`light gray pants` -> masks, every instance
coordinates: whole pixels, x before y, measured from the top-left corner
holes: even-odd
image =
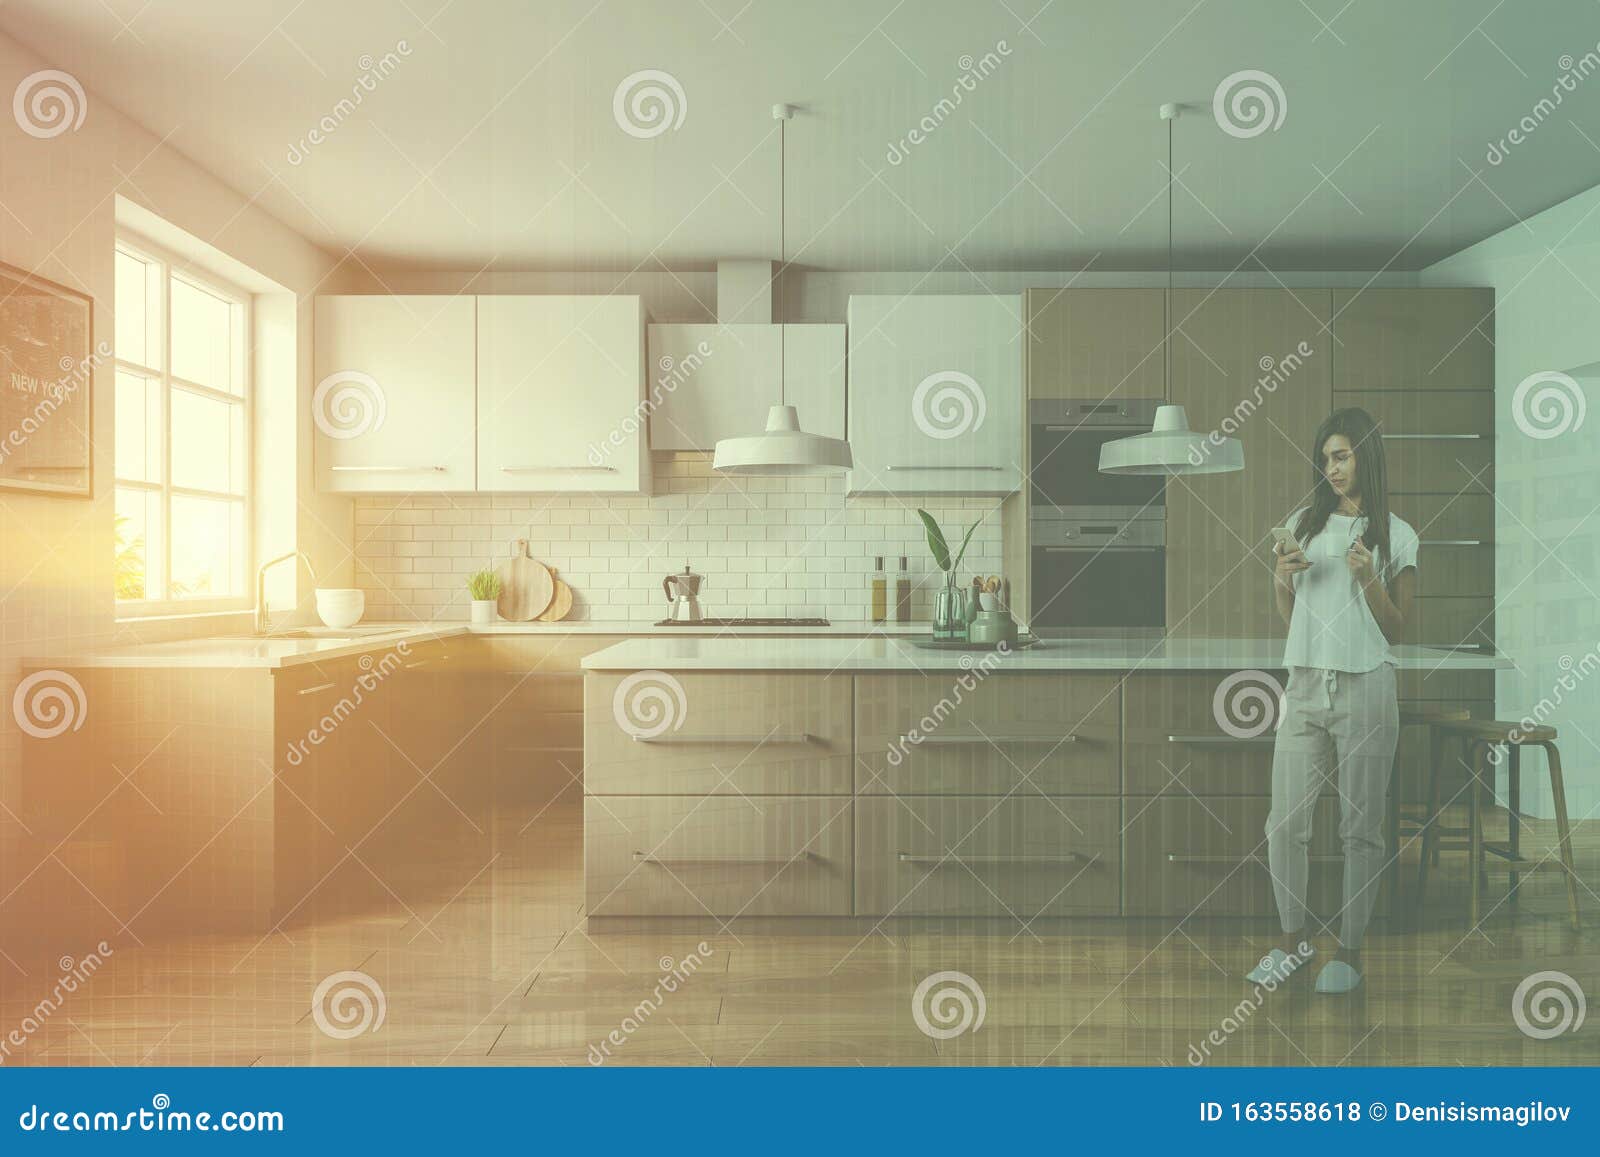
[[[1359,949],[1374,907],[1387,859],[1385,823],[1388,790],[1398,736],[1398,707],[1394,667],[1386,663],[1371,671],[1357,674],[1312,668],[1292,668],[1276,737],[1272,773],[1272,805],[1266,826],[1268,861],[1283,931],[1294,932],[1305,926],[1310,844],[1318,794],[1336,769],[1341,811],[1340,836],[1344,857],[1342,921],[1339,936],[1341,947]]]

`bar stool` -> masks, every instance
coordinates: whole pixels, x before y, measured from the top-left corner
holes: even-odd
[[[1405,808],[1402,799],[1400,746],[1397,742],[1390,784],[1388,827],[1390,860],[1387,873],[1394,918],[1399,919],[1403,891],[1400,864],[1400,842],[1402,836],[1413,837],[1422,834],[1426,826],[1428,804],[1426,799],[1418,812]],[[1470,720],[1470,712],[1464,708],[1414,706],[1402,709],[1399,714],[1399,727],[1402,733],[1408,727],[1423,727],[1427,729],[1427,761],[1431,764],[1442,747],[1443,737],[1436,732],[1436,724]]]
[[[1429,865],[1440,850],[1468,850],[1471,885],[1470,919],[1473,926],[1479,923],[1482,884],[1486,876],[1486,855],[1497,855],[1511,866],[1510,898],[1515,902],[1521,871],[1539,865],[1520,854],[1520,748],[1535,745],[1545,752],[1556,818],[1561,868],[1566,876],[1571,924],[1576,931],[1580,926],[1576,874],[1571,851],[1570,832],[1556,728],[1542,725],[1526,728],[1512,722],[1469,719],[1434,723],[1435,737],[1455,737],[1462,741],[1468,752],[1468,826],[1464,829],[1447,829],[1438,822],[1441,760],[1436,750],[1430,768],[1426,818],[1423,824],[1423,848],[1419,863],[1414,910],[1419,916],[1424,898]],[[1484,841],[1481,798],[1485,789],[1494,787],[1487,774],[1491,749],[1505,748],[1508,765],[1508,839],[1502,843]],[[1465,834],[1465,841],[1443,843],[1440,836]]]

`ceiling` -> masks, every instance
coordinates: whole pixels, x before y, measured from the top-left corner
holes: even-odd
[[[537,0],[322,0],[10,0],[0,6],[0,27],[308,237],[337,255],[351,249],[373,265],[463,269],[572,270],[707,269],[720,257],[780,257],[778,100],[801,108],[787,128],[787,257],[806,267],[839,270],[1144,270],[1166,266],[1165,100],[1186,105],[1173,133],[1178,268],[1418,269],[1600,181],[1600,75],[1570,80],[1600,40],[1600,5],[1587,0],[961,0]],[[1283,91],[1281,124],[1253,136],[1225,133],[1212,107],[1221,80],[1244,69],[1268,73]],[[664,132],[617,114],[613,99],[624,78],[647,69],[669,74],[683,93]],[[1493,165],[1487,152],[1526,116],[1537,127]],[[926,117],[932,128],[918,144],[908,134]],[[1559,107],[1535,109],[1558,90]]]

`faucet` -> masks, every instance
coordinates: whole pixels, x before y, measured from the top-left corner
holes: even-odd
[[[256,600],[254,624],[255,634],[264,635],[270,633],[271,621],[265,595],[265,575],[270,568],[283,562],[295,559],[301,560],[314,583],[317,577],[310,560],[303,552],[291,551],[260,565],[257,570],[256,581]]]

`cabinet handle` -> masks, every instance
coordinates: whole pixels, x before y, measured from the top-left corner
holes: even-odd
[[[335,687],[334,682],[326,682],[303,688],[297,690],[297,695],[307,695],[331,689]]]
[[[1480,440],[1487,439],[1489,435],[1473,433],[1418,433],[1390,434],[1386,433],[1381,436],[1389,440]]]
[[[500,471],[510,473],[557,472],[580,472],[617,473],[617,468],[606,466],[577,465],[503,465]]]
[[[1075,743],[1080,738],[1075,734],[1057,736],[1037,734],[979,735],[972,736],[935,734],[923,737],[916,746],[942,746],[1014,743]]]
[[[1420,546],[1427,546],[1468,547],[1473,547],[1486,545],[1483,540],[1456,539],[1448,540],[1420,540]]]
[[[1252,854],[1244,856],[1212,855],[1197,855],[1177,853],[1167,853],[1166,858],[1169,863],[1180,864],[1233,866],[1252,862],[1263,866],[1267,865],[1267,858],[1259,854]],[[1342,855],[1310,855],[1309,860],[1314,863],[1334,863],[1343,861]]]
[[[633,736],[634,742],[659,745],[724,745],[807,744],[817,742],[817,737],[802,732],[793,734],[686,736]]]
[[[1004,467],[992,465],[888,465],[883,468],[887,471],[903,471],[907,470],[926,471],[974,471],[995,472],[1004,471]]]
[[[442,465],[409,466],[399,465],[331,465],[330,470],[334,472],[392,473],[405,472],[445,472],[447,468]]]
[[[1069,864],[1093,862],[1099,858],[1098,854],[1089,855],[1073,852],[1052,856],[999,855],[995,856],[950,856],[922,855],[904,852],[897,852],[897,862],[911,864],[1052,864]]]
[[[1168,743],[1203,746],[1247,746],[1272,744],[1276,739],[1272,736],[1240,737],[1209,735],[1167,735]]]
[[[1423,643],[1418,645],[1432,649],[1451,651],[1490,651],[1490,644],[1464,643]]]
[[[791,858],[771,858],[730,856],[724,857],[708,856],[660,857],[649,853],[634,851],[632,857],[635,863],[662,865],[743,865],[783,867],[793,863],[817,859],[816,854],[805,850]]]

